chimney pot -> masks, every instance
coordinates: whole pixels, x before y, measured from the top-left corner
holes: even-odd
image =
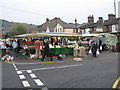
[[[117,17],[113,14],[108,14],[108,20],[112,20],[116,18]]]
[[[46,22],[50,21],[49,20],[49,18],[46,18]]]
[[[92,15],[93,16],[88,16],[88,22],[89,24],[93,24],[94,22],[94,16]]]

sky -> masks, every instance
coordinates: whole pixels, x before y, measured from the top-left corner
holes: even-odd
[[[77,23],[83,23],[87,22],[87,18],[89,15],[93,15],[95,19],[95,23],[98,19],[98,17],[103,17],[104,20],[107,20],[108,18],[108,14],[114,14],[114,0],[0,0],[0,19],[4,19],[9,21],[25,23],[32,24],[40,25],[46,21],[46,18],[52,19],[56,17],[57,17],[64,21],[68,23],[74,23],[75,21],[75,19],[77,19]],[[116,4],[116,12],[118,15],[118,3],[120,0],[115,0]]]

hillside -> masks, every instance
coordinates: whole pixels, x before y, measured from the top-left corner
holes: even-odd
[[[24,23],[16,22],[10,22],[6,20],[0,19],[0,24],[2,28],[3,32],[4,30],[5,32],[9,30],[11,26],[17,23],[24,24],[26,27],[27,25],[27,27],[29,30],[33,30],[38,31],[39,30],[37,26],[38,25]]]

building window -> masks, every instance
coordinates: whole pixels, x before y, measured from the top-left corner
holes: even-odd
[[[57,29],[55,29],[55,32],[57,32]]]
[[[60,28],[60,32],[63,32],[62,29],[63,28]]]

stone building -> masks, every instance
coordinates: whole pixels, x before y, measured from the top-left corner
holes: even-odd
[[[43,24],[38,26],[40,32],[59,32],[72,33],[78,33],[77,29],[76,29],[79,24],[76,23],[78,22],[74,23],[67,23],[63,21],[59,18],[56,17],[50,20],[47,18],[45,23],[43,23]],[[76,20],[75,19],[75,21],[76,21]]]
[[[119,31],[118,30],[118,25],[119,27],[118,23],[120,19],[120,18],[116,18],[114,14],[108,14],[108,20],[105,20],[101,17],[99,17],[97,22],[94,23],[94,18],[92,14],[91,18],[89,15],[88,20],[88,22],[80,25],[80,26],[77,27],[82,31],[82,33],[86,34],[91,33],[111,33]]]

